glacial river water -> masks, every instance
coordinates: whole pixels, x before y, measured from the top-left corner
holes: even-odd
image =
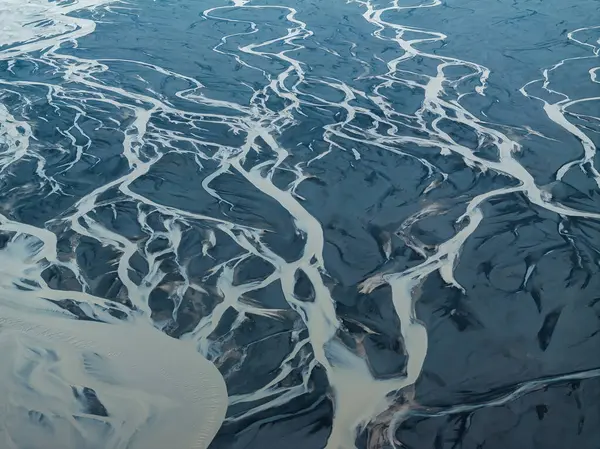
[[[367,449],[597,449],[600,442],[600,96],[600,5],[597,0],[128,0],[0,0],[0,441],[1,449]]]

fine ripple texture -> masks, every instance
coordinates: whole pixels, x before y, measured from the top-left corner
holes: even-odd
[[[339,449],[420,448],[596,448],[600,437],[600,160],[600,12],[596,1],[476,0],[220,1],[0,0],[0,349],[3,358],[0,442],[10,448],[202,448],[227,449],[284,447]]]

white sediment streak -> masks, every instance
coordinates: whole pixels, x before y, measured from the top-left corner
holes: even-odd
[[[91,103],[117,111],[124,117],[110,117],[123,137],[121,154],[129,169],[77,199],[69,210],[39,228],[0,216],[0,231],[16,235],[0,254],[19,262],[0,271],[4,313],[0,313],[0,352],[13,362],[0,370],[9,407],[4,421],[21,420],[15,431],[0,432],[8,447],[19,447],[19,437],[34,445],[53,434],[60,448],[96,448],[93,442],[106,437],[104,448],[207,447],[225,414],[223,378],[192,347],[219,363],[227,357],[222,347],[251,316],[278,319],[284,312],[248,300],[248,295],[279,282],[284,300],[298,316],[290,333],[291,350],[272,377],[253,391],[232,395],[229,403],[250,405],[226,421],[239,421],[287,403],[310,391],[315,368],[324,369],[335,413],[326,449],[353,449],[357,435],[370,424],[385,424],[389,444],[396,445],[394,430],[411,405],[411,391],[422,371],[428,348],[427,330],[414,312],[421,284],[435,271],[452,288],[463,289],[453,272],[465,243],[483,221],[482,205],[491,198],[519,192],[535,205],[560,215],[599,219],[600,214],[573,209],[553,201],[516,157],[520,143],[464,109],[459,100],[466,95],[485,95],[490,69],[469,61],[428,53],[420,48],[422,44],[443,42],[445,34],[389,22],[394,13],[440,6],[437,0],[406,7],[394,0],[381,7],[370,1],[351,2],[373,30],[372,37],[398,49],[385,64],[386,73],[371,73],[371,66],[357,57],[361,42],[351,43],[352,55],[364,68],[375,84],[368,92],[352,85],[352,81],[312,76],[301,59],[307,41],[315,36],[296,8],[238,0],[204,11],[203,18],[234,26],[236,33],[222,37],[213,52],[233,57],[240,66],[264,77],[251,85],[242,83],[252,93],[248,104],[211,99],[197,79],[145,62],[121,59],[83,60],[74,51],[60,52],[60,46],[93,32],[95,21],[69,17],[67,13],[109,5],[109,0],[62,2],[29,1],[21,8],[12,0],[0,5],[5,41],[0,43],[0,56],[9,66],[19,58],[50,66],[72,87],[36,81],[0,81],[1,85],[16,90],[32,87],[46,89],[51,106],[57,99],[77,112],[73,125],[61,134],[73,142],[74,156],[64,169],[68,171],[86,156],[88,148],[72,136],[78,132],[88,144],[92,138],[77,124]],[[335,151],[346,151],[356,165],[369,160],[368,147],[420,164],[428,174],[424,197],[445,183],[450,176],[430,161],[426,151],[456,158],[475,171],[491,171],[513,181],[510,187],[495,189],[466,200],[453,237],[427,249],[411,236],[411,225],[439,210],[429,203],[400,225],[406,243],[423,261],[410,269],[386,268],[360,283],[359,289],[366,294],[383,285],[389,285],[407,362],[405,372],[385,379],[375,376],[359,336],[349,335],[337,313],[324,258],[325,237],[322,225],[296,192],[300,184],[311,177],[307,167]],[[225,214],[215,216],[165,204],[137,192],[133,186],[163,160],[166,153],[191,157],[204,177],[196,185],[217,202],[234,209],[236,202],[216,188],[219,177],[235,176],[286,211],[304,248],[293,261],[271,249],[265,237],[270,231],[236,222]],[[212,293],[219,300],[179,342],[156,331],[166,323],[153,321],[149,295],[162,287],[174,304],[173,321],[187,291],[208,295],[204,284],[190,278],[187,262],[179,258],[186,231],[199,223],[203,228],[198,253],[211,267],[203,281],[216,281]],[[116,277],[125,286],[132,308],[91,294],[75,258],[58,257],[54,227],[63,227],[114,251]],[[37,183],[60,193],[61,186],[46,170],[47,162],[26,117],[0,104],[0,176],[24,159],[38,160]],[[281,144],[279,137],[305,117],[304,107],[335,112],[319,138],[322,149],[308,160],[290,164],[294,149]],[[152,90],[132,90],[100,80],[113,64],[130,65],[188,85],[171,99]],[[142,236],[134,240],[104,226],[96,217],[97,209],[118,203],[105,197],[118,191],[119,200],[134,204]],[[586,167],[599,181],[591,162],[595,152],[585,134],[566,120],[565,109],[581,99],[544,105],[551,119],[581,140],[585,156],[564,167],[558,178],[575,163]],[[457,141],[444,130],[444,120],[467,127],[496,150],[498,158],[491,160]],[[68,267],[81,284],[81,292],[50,290],[40,272],[47,267]],[[400,84],[422,94],[423,99],[416,112],[399,111],[384,92]],[[271,22],[268,41],[240,44],[232,50],[233,43],[260,36],[260,24],[242,17],[275,12],[283,24],[281,35],[273,35]],[[273,269],[259,280],[238,282],[234,276],[241,263],[259,259]],[[76,321],[50,302],[63,299],[74,300],[86,316],[106,323]],[[216,124],[243,138],[240,146],[226,146],[203,128]],[[91,415],[85,407],[83,386],[93,390],[109,416]],[[214,261],[211,252],[226,240],[240,251],[228,260]],[[432,74],[406,72],[402,65],[418,58],[433,63]],[[336,101],[302,90],[308,84],[337,92],[343,99]],[[300,275],[308,280],[314,297],[301,299],[294,294]],[[134,256],[143,259],[148,268],[140,280],[132,278]],[[230,310],[238,314],[218,342],[214,337]],[[281,169],[295,178],[285,187],[273,181]],[[202,108],[202,114],[173,106],[186,101]],[[455,67],[469,72],[456,80],[447,75]],[[387,262],[394,260],[389,238],[383,249]],[[478,82],[472,92],[458,92],[468,80]],[[161,269],[161,258],[171,256],[170,274]],[[178,282],[161,287],[164,277],[177,274]],[[270,73],[256,61],[275,63],[276,73]],[[319,43],[316,47],[338,58],[340,53]],[[372,122],[369,128],[354,123],[359,116]],[[155,230],[149,220],[157,216],[163,229]],[[292,373],[300,374],[301,382],[287,382]],[[236,348],[243,363],[248,348]],[[149,249],[157,241],[165,242],[160,250]],[[591,81],[597,82],[597,69],[590,70]],[[249,163],[259,153],[262,162]],[[172,130],[158,122],[175,124]],[[207,174],[206,161],[214,168]]]
[[[583,151],[582,157],[566,163],[559,168],[556,174],[556,180],[561,181],[566,174],[575,166],[579,166],[582,172],[592,177],[599,188],[600,186],[600,174],[595,164],[595,160],[597,152],[597,147],[593,140],[579,127],[569,121],[568,115],[579,117],[577,113],[572,113],[569,109],[574,106],[590,102],[600,102],[600,96],[585,97],[578,99],[572,99],[567,95],[557,91],[553,88],[551,78],[554,72],[568,65],[569,62],[573,62],[600,59],[600,39],[596,40],[595,45],[578,39],[578,35],[588,32],[600,33],[600,26],[593,26],[575,30],[568,33],[567,38],[572,42],[592,51],[591,55],[564,59],[542,72],[544,78],[531,81],[521,88],[520,92],[525,96],[542,102],[544,111],[550,120],[575,137],[581,144]],[[535,95],[529,92],[529,87],[540,84],[542,89],[550,97],[559,95],[562,99],[554,102]],[[600,67],[595,67],[588,70],[591,82],[598,83],[596,72],[600,69]],[[587,119],[600,120],[600,116],[586,116]]]
[[[132,317],[124,322],[102,312],[111,305],[100,299],[76,292],[58,291],[34,286],[42,283],[41,272],[47,264],[43,251],[48,243],[33,237],[20,236],[12,239],[0,253],[0,352],[3,362],[0,371],[0,387],[2,400],[0,441],[3,448],[39,447],[73,449],[123,449],[127,448],[160,449],[167,447],[206,448],[218,430],[226,410],[226,391],[224,382],[218,370],[189,345],[166,336],[146,322]],[[78,320],[67,312],[46,300],[74,299],[89,305],[108,323]],[[92,392],[104,411],[93,410],[85,391]]]
[[[107,186],[80,201],[76,208],[72,229],[121,251],[118,273],[128,288],[136,311],[112,301],[90,295],[76,259],[58,258],[56,234],[48,230],[0,216],[0,231],[11,238],[0,251],[0,429],[0,447],[10,449],[36,448],[61,449],[122,449],[207,448],[221,425],[227,406],[225,383],[218,370],[190,345],[167,336],[151,325],[148,304],[148,285],[154,287],[161,273],[156,269],[149,273],[142,287],[129,280],[129,260],[140,248],[125,238],[101,226],[85,214],[92,210],[100,193],[144,173],[146,168],[136,151],[141,144],[151,112],[135,107],[132,130],[124,144],[124,155],[135,168],[128,178]],[[78,39],[94,31],[96,26],[93,20],[71,17],[70,13],[102,7],[114,2],[110,0],[77,0],[66,2],[35,0],[23,2],[9,1],[0,3],[0,61],[6,61],[10,73],[19,58],[51,66],[69,82],[85,81],[84,72],[106,68],[98,62],[67,57],[60,54],[60,48],[66,41],[76,45]],[[48,164],[43,152],[44,144],[36,141],[23,109],[21,118],[15,118],[4,104],[0,104],[0,175],[6,180],[15,166],[25,161],[38,161],[35,182],[40,190],[49,184],[53,193],[61,193],[60,185],[45,171]],[[43,270],[52,266],[69,268],[81,284],[83,291],[63,291],[49,288],[42,275]],[[62,133],[75,147],[73,161],[65,166],[67,171],[82,159],[87,146],[77,145],[71,129],[90,140],[77,122],[86,112],[73,104],[78,113],[72,127]],[[55,305],[55,301],[74,301],[83,313],[96,321],[81,320]],[[29,85],[47,88],[50,103],[55,95],[69,96],[69,88],[37,82]],[[27,82],[0,79],[0,94],[27,87]],[[167,228],[173,244],[177,246],[177,225]],[[98,100],[117,103],[100,93]],[[111,311],[127,318],[117,320]],[[19,93],[26,107],[29,101]],[[3,209],[11,209],[5,201]]]
[[[438,270],[443,280],[458,289],[463,289],[453,274],[465,241],[476,231],[483,218],[481,205],[492,197],[521,192],[535,205],[564,216],[600,218],[600,214],[576,210],[557,203],[536,185],[534,178],[515,157],[521,149],[519,143],[468,112],[458,101],[466,94],[456,91],[455,100],[447,98],[461,83],[473,78],[480,81],[473,94],[484,95],[491,70],[479,64],[455,58],[429,53],[419,48],[420,44],[444,41],[444,33],[424,30],[387,21],[388,14],[442,5],[436,0],[405,7],[395,0],[382,7],[368,1],[356,1],[364,10],[363,17],[375,27],[373,37],[396,44],[402,54],[386,62],[388,73],[375,75],[381,82],[368,94],[340,80],[307,78],[301,59],[294,59],[289,50],[301,50],[303,41],[312,36],[307,24],[299,20],[296,10],[286,6],[247,4],[235,1],[233,6],[217,7],[204,12],[205,18],[247,24],[248,31],[224,37],[214,51],[234,57],[238,63],[263,72],[269,85],[255,92],[255,98],[262,98],[245,127],[248,134],[245,147],[233,157],[223,161],[262,192],[276,201],[289,212],[299,233],[305,237],[305,249],[301,258],[288,264],[264,245],[259,234],[253,235],[254,244],[245,247],[275,267],[275,273],[265,282],[281,281],[284,295],[291,307],[299,313],[308,331],[308,338],[297,342],[293,355],[285,359],[280,368],[279,381],[291,371],[291,360],[307,342],[311,345],[315,360],[326,372],[331,389],[334,412],[332,429],[326,449],[348,449],[354,447],[357,433],[371,421],[381,419],[391,422],[387,437],[390,444],[395,444],[394,427],[405,410],[393,417],[386,413],[404,389],[415,384],[421,373],[427,352],[427,331],[414,313],[418,287],[432,273]],[[339,122],[323,126],[323,141],[329,145],[329,150],[315,156],[313,161],[325,157],[333,150],[352,152],[358,164],[360,159],[353,147],[345,148],[334,139],[378,148],[400,156],[412,158],[426,167],[430,175],[437,174],[445,181],[448,176],[422,156],[416,156],[401,148],[408,146],[438,148],[442,154],[460,156],[467,167],[483,171],[489,170],[514,180],[516,186],[497,189],[471,199],[458,223],[460,231],[428,255],[417,247],[424,260],[419,266],[400,272],[383,272],[364,281],[361,287],[365,294],[386,283],[391,287],[393,303],[401,325],[402,340],[408,360],[405,375],[389,379],[377,379],[372,373],[364,356],[350,349],[337,338],[342,330],[335,311],[335,302],[321,278],[326,275],[323,257],[323,232],[318,221],[305,210],[293,194],[299,183],[309,177],[298,167],[297,180],[288,191],[273,185],[272,176],[276,168],[282,165],[291,150],[282,148],[275,137],[294,122],[294,112],[301,113],[302,107],[320,105],[344,111],[346,117]],[[250,12],[278,9],[288,12],[286,18],[291,24],[286,35],[259,44],[241,45],[234,51],[225,52],[222,47],[234,36],[239,38],[256,33],[261,27],[251,20],[234,19],[218,13],[237,8]],[[497,160],[485,159],[470,148],[459,144],[440,127],[442,120],[448,120],[472,129],[481,141],[491,142],[498,152]],[[420,109],[413,115],[397,111],[382,91],[399,84],[422,90],[424,98]],[[289,401],[305,390],[301,388],[288,389],[280,387],[274,381],[255,392],[234,398],[234,402],[249,402],[274,397],[268,404],[274,407]],[[315,291],[314,303],[299,301],[293,295],[295,270],[301,270],[308,276]],[[341,93],[345,99],[336,102],[301,92],[300,86],[307,81],[322,84]],[[436,74],[421,74],[403,79],[403,75],[417,75],[402,71],[402,64],[416,58],[424,58],[437,64]],[[259,152],[258,137],[266,143],[274,158],[251,169],[245,169],[242,163],[251,151]],[[261,57],[282,62],[288,67],[274,78],[252,64],[252,58]],[[279,111],[265,109],[266,98],[272,95],[287,100],[286,107]],[[371,129],[359,129],[351,123],[359,114],[370,118],[374,124]],[[403,135],[400,119],[412,119],[412,128],[425,136]],[[462,67],[470,72],[457,80],[447,78],[446,72],[453,67]],[[352,103],[358,98],[367,99],[379,108],[380,114]],[[234,308],[240,311],[238,286],[236,294],[224,293]],[[264,49],[275,43],[286,43],[288,51],[270,52]],[[213,322],[209,328],[199,326],[195,335],[206,335],[219,323]],[[315,365],[309,362],[302,371],[305,384]],[[440,182],[432,181],[425,193],[435,189]],[[386,134],[379,133],[379,124],[389,128]],[[240,417],[249,416],[255,411],[251,409]],[[255,410],[264,410],[267,406],[263,404]],[[360,48],[360,44],[353,43],[353,49]]]

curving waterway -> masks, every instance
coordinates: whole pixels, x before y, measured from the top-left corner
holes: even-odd
[[[350,0],[346,1],[194,0],[0,0],[0,448],[15,449],[223,449],[560,448],[597,449],[600,436],[600,89],[600,6],[596,0]]]

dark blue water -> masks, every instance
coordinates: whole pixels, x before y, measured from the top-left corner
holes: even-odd
[[[4,297],[24,288],[78,321],[146,322],[193,349],[216,365],[228,387],[228,413],[210,446],[214,449],[303,448],[309,449],[450,448],[479,449],[598,449],[600,442],[600,163],[600,5],[596,0],[315,1],[143,1],[76,0],[60,2],[0,0],[0,233],[5,261],[15,260],[16,268],[0,268]],[[107,407],[98,391],[84,400],[88,416],[129,416],[121,409]],[[134,435],[115,440],[85,439],[90,448],[127,448]],[[113,418],[101,420],[115,439],[122,430]],[[163,371],[164,356],[145,369]],[[185,373],[185,363],[169,368]],[[171,447],[188,448],[175,438]],[[51,422],[48,435],[60,434]],[[40,398],[50,391],[37,385]]]

